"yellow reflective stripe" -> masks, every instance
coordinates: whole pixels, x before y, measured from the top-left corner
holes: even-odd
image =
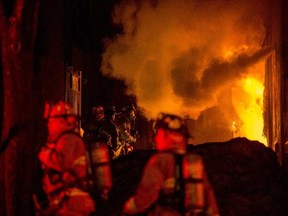
[[[131,198],[126,202],[125,207],[125,212],[130,213],[132,213],[137,210],[137,209],[134,198],[133,197]]]
[[[169,189],[170,188],[174,188],[175,187],[175,183],[176,179],[174,177],[170,177],[172,178],[169,178],[166,180],[165,181],[163,184],[163,188]]]
[[[207,210],[206,214],[209,216],[219,216],[221,215],[217,212],[214,212],[214,211],[210,206]]]
[[[82,156],[80,157],[75,160],[74,161],[73,166],[78,165],[85,165],[86,163],[86,157],[84,156]]]
[[[89,195],[87,192],[83,191],[78,188],[69,188],[67,192],[66,193],[67,195],[72,196],[85,196]]]

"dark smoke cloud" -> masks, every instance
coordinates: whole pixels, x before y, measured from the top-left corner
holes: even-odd
[[[173,67],[171,71],[171,78],[175,94],[182,98],[185,106],[190,106],[196,104],[206,104],[207,101],[216,100],[219,92],[228,85],[234,84],[235,81],[241,79],[242,76],[248,73],[248,69],[255,64],[264,59],[272,52],[272,48],[263,48],[251,54],[246,53],[242,53],[230,60],[216,59],[212,59],[208,67],[204,69],[201,79],[195,76],[196,72],[201,69],[197,61],[192,61],[194,59],[202,58],[198,51],[194,49],[189,52],[189,53],[174,61]]]
[[[260,61],[264,61],[267,50],[261,48],[261,42],[265,33],[264,23],[269,9],[268,4],[269,0],[189,0],[123,0],[118,2],[113,13],[114,22],[123,26],[123,33],[106,40],[106,49],[102,56],[103,60],[101,70],[102,74],[124,79],[128,87],[128,93],[136,95],[138,101],[138,105],[147,111],[147,116],[154,117],[160,110],[177,114],[188,113],[196,118],[204,110],[218,104],[217,92],[247,73],[247,68]]]

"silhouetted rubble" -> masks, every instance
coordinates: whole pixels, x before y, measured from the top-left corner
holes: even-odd
[[[203,156],[209,179],[214,187],[221,215],[222,216],[253,216],[257,215],[266,216],[288,216],[288,179],[287,174],[279,164],[277,157],[273,150],[256,141],[251,141],[244,138],[236,138],[226,142],[212,143],[206,143],[199,145],[189,146],[188,150],[199,154]],[[114,186],[111,192],[109,201],[97,204],[97,215],[120,215],[124,203],[134,192],[140,180],[143,168],[150,156],[156,152],[155,151],[137,151],[112,161],[112,167]]]

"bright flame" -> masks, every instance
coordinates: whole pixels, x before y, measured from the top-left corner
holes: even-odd
[[[248,77],[239,81],[236,88],[233,89],[233,102],[236,111],[240,119],[242,124],[238,128],[240,135],[246,137],[251,140],[257,140],[261,142],[267,146],[267,141],[263,133],[264,122],[263,119],[263,95],[264,87],[262,83],[258,80],[252,77]]]

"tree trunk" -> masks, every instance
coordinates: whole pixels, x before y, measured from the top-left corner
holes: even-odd
[[[5,7],[0,4],[0,27],[1,49],[2,61],[0,65],[2,65],[3,95],[3,119],[0,148],[0,202],[0,215],[33,215],[32,200],[33,184],[32,184],[35,160],[35,142],[34,135],[37,118],[35,114],[37,112],[35,87],[34,54],[34,48],[39,4],[39,0],[15,0],[11,16],[7,17],[4,13]]]

